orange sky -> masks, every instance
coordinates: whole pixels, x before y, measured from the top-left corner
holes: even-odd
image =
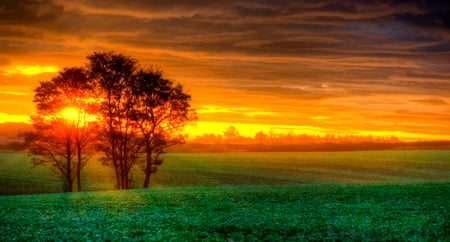
[[[43,0],[38,2],[5,0],[0,5],[0,122],[25,122],[34,111],[32,89],[41,80],[50,80],[60,68],[85,65],[86,56],[97,50],[112,50],[137,58],[142,65],[158,64],[167,77],[182,83],[192,96],[192,105],[198,112],[199,120],[196,125],[186,129],[193,136],[207,132],[221,133],[225,127],[231,124],[237,127],[241,134],[252,136],[259,130],[268,132],[270,127],[310,134],[331,134],[394,135],[404,140],[450,140],[450,28],[447,16],[449,8],[444,5],[435,6],[427,1],[345,1],[320,0],[304,4],[293,1],[189,1],[185,0],[167,1],[104,1],[82,0],[77,1]]]

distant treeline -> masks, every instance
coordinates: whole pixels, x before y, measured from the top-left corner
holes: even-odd
[[[241,136],[238,131],[234,126],[230,126],[221,134],[215,134],[211,133],[198,136],[189,143],[208,144],[348,144],[371,143],[397,143],[401,141],[397,137],[393,136],[386,137],[382,136],[375,136],[369,135],[365,136],[359,135],[338,135],[328,134],[323,136],[317,135],[298,134],[290,133],[279,133],[271,132],[267,134],[262,131],[257,132],[254,137],[249,137]]]
[[[450,141],[432,141],[430,142],[409,142],[387,143],[376,143],[372,142],[356,143],[345,143],[341,144],[335,143],[305,144],[210,144],[188,143],[181,145],[174,146],[167,150],[169,152],[178,152],[182,153],[189,152],[195,153],[208,152],[315,152],[338,151],[358,151],[381,150],[450,150]]]
[[[25,132],[32,130],[32,126],[30,124],[18,122],[16,123],[12,122],[9,122],[5,123],[0,123],[0,150],[20,150],[24,149],[24,142],[23,138],[18,137],[20,133]]]

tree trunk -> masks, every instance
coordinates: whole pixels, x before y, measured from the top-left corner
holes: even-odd
[[[120,190],[122,186],[121,185],[120,173],[119,169],[119,165],[117,163],[117,159],[115,149],[114,141],[112,139],[112,159],[115,172],[116,180],[116,189]]]
[[[77,154],[78,158],[77,169],[77,174],[76,174],[78,190],[79,192],[82,191],[81,182],[81,164],[82,160],[81,153],[81,146],[80,142],[77,142]]]
[[[149,146],[150,145],[147,145],[146,150],[146,162],[145,173],[145,177],[144,181],[143,188],[148,188],[151,176],[152,160],[151,154],[152,154],[151,150]]]
[[[125,166],[124,161],[125,163],[123,155],[121,155],[121,159],[119,160],[120,164],[120,170],[121,186],[122,184],[121,189],[127,189],[125,177],[125,169],[124,164]],[[121,149],[121,153],[123,152]]]
[[[121,188],[121,183],[119,171],[119,167],[117,163],[116,150],[115,142],[112,131],[112,118],[110,118],[110,135],[111,155],[112,161],[114,168],[116,179],[116,189],[120,190]]]
[[[71,167],[71,160],[72,156],[71,143],[69,138],[66,142],[67,161],[67,173],[66,177],[67,181],[67,192],[72,192],[73,190],[73,183]]]
[[[114,136],[113,119],[113,113],[111,99],[111,90],[108,90],[108,97],[107,95],[108,101],[108,106],[109,110],[108,114],[109,118],[108,122],[109,128],[108,132],[110,145],[111,145],[111,156],[116,178],[116,189],[121,189],[121,187],[119,169],[117,162],[115,140]]]
[[[127,130],[125,130],[125,134],[122,141],[123,142],[122,147],[123,148],[122,153],[122,175],[123,185],[123,189],[129,189],[128,178],[128,171],[127,173],[128,168],[128,164],[127,147],[127,139],[126,134]]]

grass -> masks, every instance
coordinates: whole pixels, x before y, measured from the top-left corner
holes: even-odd
[[[450,151],[369,151],[363,152],[250,153],[225,153],[167,154],[165,163],[152,178],[152,188],[146,190],[108,191],[8,196],[0,196],[0,241],[92,240],[121,241],[284,241],[319,240],[334,241],[338,240],[375,241],[450,241]],[[5,195],[58,192],[62,191],[60,179],[46,167],[32,168],[27,154],[2,151],[0,155],[0,194]],[[83,171],[83,188],[87,191],[113,189],[113,170],[100,165],[95,159]],[[137,188],[142,183],[142,176],[137,167],[133,172]]]
[[[166,154],[164,163],[156,174],[152,176],[151,187],[199,186],[273,185],[315,184],[332,183],[358,183],[389,182],[393,183],[442,182],[450,182],[450,151],[365,151],[361,152],[303,152],[281,153],[188,153]],[[62,192],[62,185],[58,176],[50,171],[49,167],[39,167],[31,168],[30,158],[24,153],[0,152],[0,195],[27,194],[57,192]],[[111,168],[101,166],[94,158],[83,171],[83,187],[85,191],[109,190],[114,188],[113,172]],[[142,173],[137,166],[133,171],[136,188],[142,187]]]
[[[156,188],[146,190],[115,191],[11,196],[0,196],[0,241],[58,240],[163,241],[190,241],[194,240],[217,241],[246,241],[353,240],[363,240],[376,241],[387,240],[450,241],[450,185],[446,182],[425,184],[327,184],[268,186],[239,186]]]

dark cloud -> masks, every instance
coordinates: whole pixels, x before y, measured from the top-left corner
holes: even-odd
[[[396,14],[392,16],[394,20],[405,22],[414,26],[421,27],[435,27],[449,29],[450,27],[450,10],[445,10],[447,11],[438,11],[422,14],[414,14],[410,13]]]
[[[64,11],[63,7],[56,4],[49,0],[5,0],[0,3],[0,24],[25,24],[32,25],[40,23],[50,23],[55,21]]]
[[[408,26],[402,23],[389,21],[382,21],[384,22],[372,23],[362,23],[356,22],[348,24],[342,27],[344,30],[348,30],[359,31],[370,35],[379,36],[386,36],[394,40],[406,41],[413,42],[427,42],[435,40],[438,37],[432,34],[412,29]]]
[[[423,28],[427,28],[431,27],[449,29],[450,27],[450,5],[449,1],[445,0],[395,0],[391,3],[394,7],[413,6],[418,7],[418,12],[406,12],[394,14],[392,16],[394,20],[405,22],[411,25]]]
[[[449,2],[446,0],[392,0],[392,5],[394,6],[403,5],[401,4],[408,5],[413,5],[418,7],[427,11],[433,11],[443,9],[448,9],[450,6]]]
[[[431,45],[424,46],[418,47],[415,50],[427,52],[450,52],[450,42],[445,42],[443,43],[442,43]]]

